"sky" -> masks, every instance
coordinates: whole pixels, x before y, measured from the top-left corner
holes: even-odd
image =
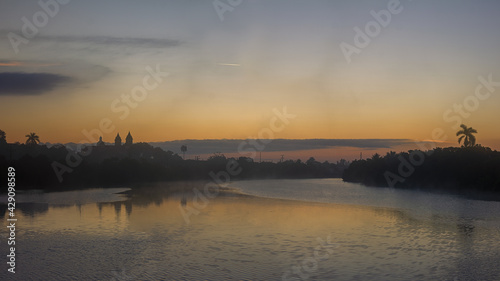
[[[118,132],[124,137],[129,131],[133,133],[134,141],[155,142],[184,140],[229,139],[241,140],[266,136],[282,139],[388,139],[423,141],[435,140],[442,145],[457,145],[455,134],[461,122],[476,129],[479,143],[500,150],[499,112],[500,100],[500,2],[495,0],[461,1],[404,0],[351,1],[238,0],[142,1],[53,0],[29,1],[1,0],[0,8],[0,128],[6,132],[8,142],[24,142],[26,133],[37,132],[42,142],[62,143],[94,140],[99,135],[111,143]],[[282,120],[284,113],[295,117]],[[323,152],[314,150],[321,157],[327,159]]]

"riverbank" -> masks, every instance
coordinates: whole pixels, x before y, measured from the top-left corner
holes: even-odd
[[[367,159],[353,161],[349,167],[344,171],[343,180],[349,182],[361,183],[368,186],[389,187],[411,189],[418,189],[459,194],[470,196],[478,196],[483,198],[500,196],[500,152],[484,147],[477,146],[468,148],[437,148],[431,151],[422,151],[418,150],[399,153],[390,152],[384,156],[376,155]]]

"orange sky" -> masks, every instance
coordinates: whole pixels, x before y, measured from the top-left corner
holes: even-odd
[[[136,13],[138,2],[126,2],[119,13],[94,1],[71,4],[28,43],[19,45],[17,54],[7,39],[0,46],[0,129],[5,131],[9,142],[24,142],[26,133],[36,132],[42,142],[60,143],[77,142],[86,139],[82,131],[99,130],[105,141],[112,142],[117,132],[124,136],[131,130],[136,141],[146,142],[191,139],[243,139],[255,137],[270,125],[275,109],[284,109],[296,116],[274,137],[293,139],[327,138],[332,139],[403,139],[430,140],[435,128],[442,128],[450,143],[455,143],[456,125],[463,123],[476,129],[478,142],[499,149],[500,137],[498,123],[500,64],[497,47],[500,41],[496,27],[500,25],[498,15],[491,13],[499,6],[495,1],[479,7],[465,2],[443,9],[440,3],[411,3],[381,33],[349,61],[339,47],[341,43],[354,44],[354,27],[361,27],[372,18],[370,11],[386,7],[384,0],[365,3],[318,2],[305,7],[295,3],[255,2],[234,12],[234,16],[222,22],[212,8],[198,2],[188,5],[181,1],[167,9],[158,3],[147,7],[141,15]],[[22,33],[19,18],[36,10],[36,5],[13,3],[0,12],[4,32]],[[99,124],[103,119],[110,120],[112,129],[105,133]],[[124,13],[138,24],[131,27],[123,22]],[[179,17],[180,11],[192,13],[193,17]],[[81,15],[94,14],[92,24]],[[478,87],[480,92],[485,98],[477,98]]]

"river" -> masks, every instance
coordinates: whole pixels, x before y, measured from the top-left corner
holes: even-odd
[[[118,188],[46,193],[40,192],[17,193],[16,198],[16,274],[9,273],[5,261],[1,275],[11,280],[500,280],[500,202],[472,200],[450,195],[385,188],[374,188],[343,182],[339,179],[309,179],[305,180],[267,180],[239,181],[231,183],[228,190],[203,190],[204,184],[197,182],[164,183],[144,186],[139,189]],[[0,251],[4,257],[8,254],[7,237],[8,213],[3,205]],[[6,202],[6,196],[0,196],[0,202]],[[119,192],[130,192],[129,196]]]

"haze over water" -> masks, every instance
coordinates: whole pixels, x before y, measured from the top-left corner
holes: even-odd
[[[186,206],[193,206],[191,189],[195,187],[202,188],[202,183],[171,183],[145,187],[134,192],[132,198],[111,194],[126,189],[94,190],[42,194],[18,195],[18,200],[33,203],[18,206],[18,266],[14,280],[227,280],[371,280],[494,280],[499,278],[500,248],[497,242],[500,238],[500,203],[468,200],[454,196],[432,194],[415,191],[409,196],[408,191],[371,188],[345,183],[338,179],[318,180],[267,180],[234,182],[230,186],[239,192],[222,192],[208,202],[198,215],[191,215],[189,225],[183,218],[179,209],[182,201],[186,200]],[[302,277],[292,274],[292,266],[301,268]],[[384,202],[371,197],[376,194],[389,197]],[[425,206],[415,204],[415,199],[427,202]],[[313,259],[318,248],[321,259]],[[331,243],[320,249],[321,241]]]

